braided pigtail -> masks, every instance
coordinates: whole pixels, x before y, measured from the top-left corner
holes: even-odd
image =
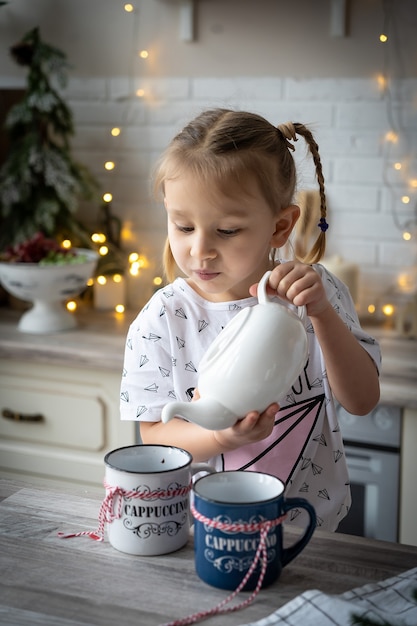
[[[325,252],[326,242],[326,238],[325,234],[328,228],[328,224],[326,220],[327,208],[324,180],[321,161],[318,146],[310,130],[302,124],[288,122],[277,127],[284,139],[289,149],[293,151],[295,148],[291,141],[297,141],[297,135],[303,136],[307,144],[315,165],[316,175],[319,187],[320,205],[320,219],[317,225],[320,230],[319,234],[311,249],[302,260],[307,263],[317,263],[323,256]]]
[[[303,262],[310,263],[317,263],[324,256],[326,245],[326,232],[328,228],[328,224],[326,220],[327,212],[327,204],[326,200],[324,179],[320,155],[318,146],[310,130],[302,124],[297,123],[294,125],[297,134],[303,136],[308,146],[315,165],[316,175],[319,187],[320,203],[320,219],[317,225],[320,230],[319,234],[310,251],[305,258]]]

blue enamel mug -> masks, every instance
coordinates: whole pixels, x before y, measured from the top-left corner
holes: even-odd
[[[195,520],[194,531],[195,566],[198,576],[208,584],[222,589],[235,590],[244,582],[242,589],[246,591],[255,589],[262,573],[263,578],[261,586],[266,587],[279,578],[283,567],[292,561],[304,548],[312,537],[316,524],[315,510],[309,502],[302,498],[284,498],[284,484],[276,477],[265,473],[246,471],[226,471],[203,476],[196,481],[193,487],[193,500],[192,509]],[[293,509],[304,509],[308,515],[308,523],[302,535],[292,546],[284,548],[282,522],[287,512]],[[261,558],[250,574],[261,538],[263,532],[264,552],[264,569]]]

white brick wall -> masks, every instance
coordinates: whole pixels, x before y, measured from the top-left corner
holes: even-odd
[[[156,158],[183,124],[203,109],[212,106],[229,106],[258,112],[276,124],[290,120],[310,124],[320,146],[328,194],[329,210],[328,253],[340,253],[347,261],[353,261],[361,265],[359,311],[363,314],[369,303],[380,304],[400,273],[414,268],[414,281],[416,275],[417,253],[415,242],[404,242],[397,221],[401,224],[416,217],[417,189],[409,190],[405,178],[417,178],[417,80],[409,79],[395,83],[390,110],[387,99],[382,97],[374,81],[366,79],[325,79],[295,80],[291,78],[195,78],[129,80],[123,76],[106,79],[76,79],[71,81],[66,93],[67,100],[74,114],[76,133],[72,144],[76,157],[91,168],[103,185],[103,190],[113,192],[112,209],[123,221],[131,234],[125,248],[138,249],[149,257],[151,266],[140,278],[129,281],[129,304],[137,309],[152,293],[151,278],[160,272],[160,254],[165,236],[165,219],[163,210],[153,202],[150,191],[151,170]],[[304,145],[298,142],[295,156],[300,169],[299,188],[315,188],[311,163],[305,157]],[[398,145],[386,147],[385,134],[390,129],[389,110],[401,136]],[[396,159],[407,159],[406,177],[391,168]],[[116,161],[116,170],[107,173],[102,165],[109,159]],[[123,133],[117,139],[110,136],[110,128],[121,125]],[[146,91],[142,99],[130,96],[139,86]],[[411,203],[406,206],[400,200],[405,193],[411,194]],[[0,78],[0,87],[8,87],[10,82]]]

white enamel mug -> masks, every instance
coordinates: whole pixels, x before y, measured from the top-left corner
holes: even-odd
[[[117,550],[134,555],[159,555],[176,551],[185,545],[188,540],[190,524],[189,503],[192,475],[200,471],[213,472],[213,468],[206,464],[192,464],[192,455],[185,450],[172,446],[142,444],[123,447],[109,452],[105,457],[105,483],[108,503],[106,519],[107,523],[107,533],[110,544]]]

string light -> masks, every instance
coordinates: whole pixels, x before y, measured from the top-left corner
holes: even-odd
[[[129,255],[129,271],[132,276],[138,276],[141,269],[149,266],[149,262],[147,258],[135,252]],[[132,42],[138,41],[139,29],[138,13],[133,3],[125,3],[123,7],[125,12],[134,15],[132,38]],[[102,257],[109,254],[109,248],[106,244],[106,236],[102,233],[92,233],[91,238],[92,242],[98,246],[98,252]],[[97,285],[104,285],[111,280],[115,283],[121,283],[123,279],[122,274],[114,274],[111,278],[101,275],[96,278]],[[134,81],[134,77],[130,74],[129,79],[130,91],[128,100],[135,96],[141,98],[145,97],[145,90],[139,87],[135,92],[132,88]],[[115,138],[121,136],[123,124],[120,126],[115,126],[110,129],[111,136]],[[116,168],[116,162],[110,159],[104,162],[104,169],[110,172]],[[113,199],[113,195],[109,190],[102,195],[103,202],[110,203]],[[142,49],[137,52],[140,59],[145,60],[149,58],[149,53],[147,49]],[[124,305],[120,304],[114,309],[120,313],[124,312]],[[131,63],[131,72],[134,71],[135,66]],[[127,117],[127,107],[124,112],[124,117]]]
[[[105,234],[103,233],[94,233],[91,235],[91,239],[93,243],[104,243],[106,240],[107,239]]]
[[[397,89],[398,81],[389,79],[389,74],[388,70],[394,59],[397,61],[396,66],[401,62],[400,51],[400,32],[396,27],[393,3],[383,2],[383,24],[380,30],[379,41],[387,45],[384,48],[384,65],[385,71],[377,76],[378,84],[386,101],[387,111],[387,118],[391,129],[385,134],[386,150],[384,155],[386,164],[384,175],[384,182],[391,192],[391,210],[394,223],[401,234],[403,240],[408,242],[415,236],[417,216],[413,218],[404,224],[397,213],[398,201],[407,206],[413,201],[410,193],[400,193],[399,188],[399,183],[406,184],[409,192],[417,189],[417,178],[410,175],[409,169],[413,159],[411,158],[393,161],[390,157],[390,152],[397,145],[403,152],[405,144],[410,146],[409,132],[402,125],[402,120],[406,118],[398,105],[401,100],[401,92],[393,94],[392,89]],[[393,184],[387,174],[388,165],[401,175],[401,179],[394,179]],[[393,103],[395,94],[395,107]],[[396,77],[391,75],[391,79]]]
[[[398,134],[395,132],[391,130],[392,131],[388,131],[385,136],[386,141],[394,144],[398,142]]]
[[[384,92],[388,85],[388,83],[387,78],[382,74],[380,74],[377,76],[377,80],[380,90]]]
[[[123,304],[119,304],[115,306],[115,311],[118,313],[123,313],[125,310],[125,306]]]
[[[411,275],[406,273],[403,273],[398,276],[397,281],[398,285],[401,289],[402,291],[407,292],[412,292],[414,287],[413,281]]]
[[[77,302],[72,300],[66,303],[66,309],[70,312],[74,312],[77,308]]]
[[[68,239],[66,239],[62,241],[61,246],[66,249],[70,249],[72,246],[72,242]]]
[[[369,314],[374,314],[376,310],[376,308],[374,304],[370,304],[367,309]]]
[[[137,262],[133,262],[135,263],[132,263],[129,269],[129,271],[130,275],[134,276],[138,276],[139,274],[140,268],[138,263]]]
[[[393,315],[395,311],[395,307],[391,304],[387,303],[382,306],[382,311],[385,316],[389,317]]]

